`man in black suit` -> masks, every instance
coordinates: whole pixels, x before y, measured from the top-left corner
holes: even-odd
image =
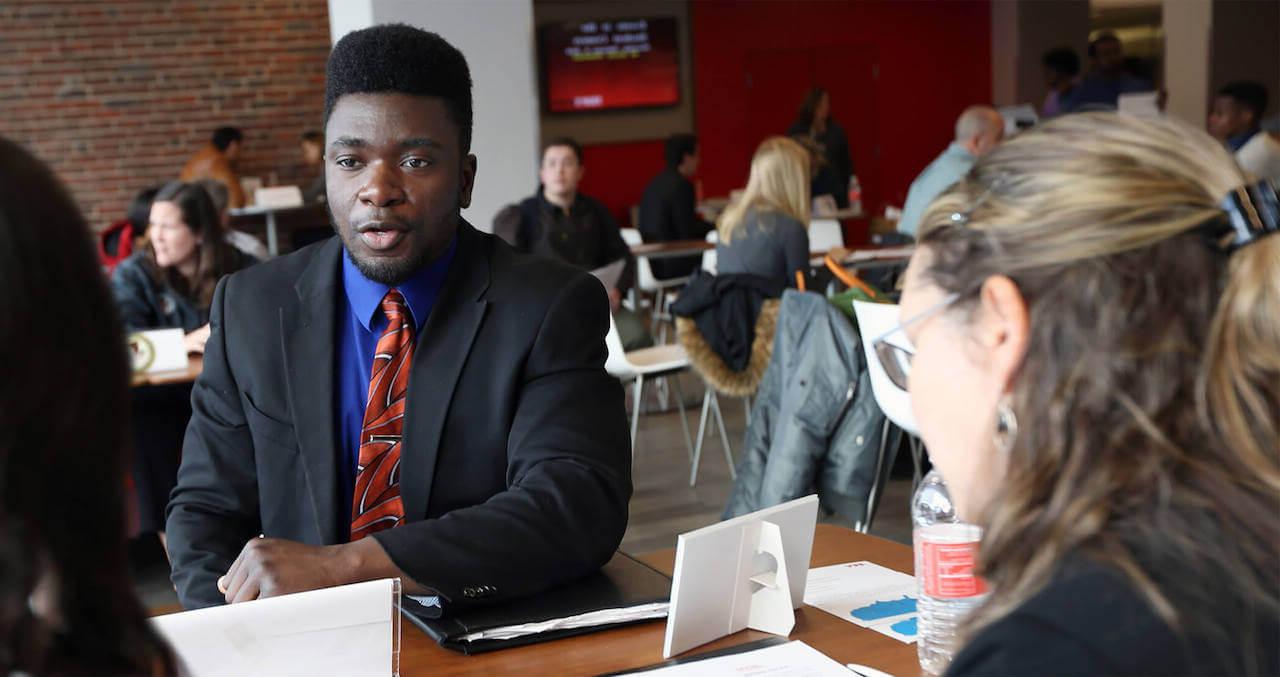
[[[660,242],[703,239],[713,226],[699,217],[696,212],[695,187],[690,178],[696,173],[699,161],[697,139],[693,134],[677,133],[668,138],[665,145],[666,168],[647,185],[640,204],[639,227],[645,242]],[[676,258],[653,260],[651,264],[655,278],[668,279],[689,276],[702,265],[699,257]]]
[[[179,597],[188,609],[399,575],[409,594],[439,594],[445,607],[521,597],[592,572],[608,560],[624,533],[631,486],[629,440],[621,387],[604,372],[609,303],[600,281],[569,266],[521,254],[462,220],[476,174],[476,158],[469,154],[472,117],[470,75],[463,55],[437,35],[398,24],[357,31],[340,40],[329,57],[326,99],[326,179],[328,200],[338,237],[226,278],[215,292],[203,373],[195,386],[181,469],[168,511],[168,547]]]

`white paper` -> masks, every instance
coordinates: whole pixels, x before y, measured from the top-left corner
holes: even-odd
[[[794,641],[760,649],[680,664],[636,674],[659,677],[687,677],[709,675],[731,675],[739,677],[850,677],[850,671],[839,663],[801,641]]]
[[[851,263],[883,259],[905,259],[911,257],[915,249],[914,245],[909,245],[898,247],[863,250],[857,250],[852,252],[844,259],[843,263]]]
[[[1146,118],[1158,118],[1163,116],[1158,106],[1158,92],[1145,92],[1122,94],[1118,96],[1117,108],[1119,113]]]
[[[505,640],[528,635],[559,630],[602,626],[620,623],[662,618],[667,616],[669,604],[665,602],[594,611],[564,618],[493,628],[465,635],[462,639],[466,641],[493,640]]]
[[[248,675],[351,675],[384,677],[396,673],[399,638],[399,579],[385,579],[155,617],[150,621],[173,648],[187,674],[194,677]]]
[[[916,612],[917,586],[913,576],[864,561],[817,568],[810,570],[804,599],[805,603],[852,623],[881,633],[905,643],[916,642]]]

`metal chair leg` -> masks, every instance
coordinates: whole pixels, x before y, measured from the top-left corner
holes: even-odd
[[[745,409],[745,426],[749,427],[751,422],[752,414],[752,404],[751,395],[743,396],[743,401]]]
[[[704,394],[696,444],[695,445],[693,458],[691,463],[690,486],[691,488],[695,486],[698,472],[701,454],[703,447],[705,438],[711,400],[714,396],[714,391],[710,386],[706,386]]]
[[[686,444],[687,449],[692,460],[694,450],[686,415],[683,392],[679,382],[679,375],[678,373],[670,377],[670,381],[673,385],[675,393],[675,398]]]
[[[638,429],[638,423],[643,401],[644,375],[637,375],[635,381],[633,392],[633,409],[630,435],[633,460],[636,455],[636,444]]]
[[[712,404],[719,430],[724,452],[728,466],[731,479],[736,480],[736,472],[733,454],[722,413],[717,398],[713,392]]]

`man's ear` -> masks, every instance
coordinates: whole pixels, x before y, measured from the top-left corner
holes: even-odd
[[[459,208],[466,208],[470,206],[472,197],[472,191],[474,187],[478,165],[477,157],[473,154],[468,154],[462,162],[459,198]]]
[[[987,279],[981,288],[979,302],[981,310],[977,324],[977,338],[989,358],[993,375],[999,382],[1003,392],[1008,392],[1024,358],[1029,344],[1029,315],[1026,302],[1016,284],[1009,277],[998,275]]]

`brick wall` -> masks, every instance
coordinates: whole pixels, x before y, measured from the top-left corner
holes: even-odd
[[[131,197],[143,187],[176,177],[188,157],[206,143],[215,127],[233,124],[247,135],[240,173],[267,178],[273,171],[282,182],[301,182],[299,134],[322,126],[324,67],[330,45],[326,0],[135,0],[57,1],[10,0],[0,4],[0,134],[16,140],[52,166],[73,193],[94,229],[121,217]]]

